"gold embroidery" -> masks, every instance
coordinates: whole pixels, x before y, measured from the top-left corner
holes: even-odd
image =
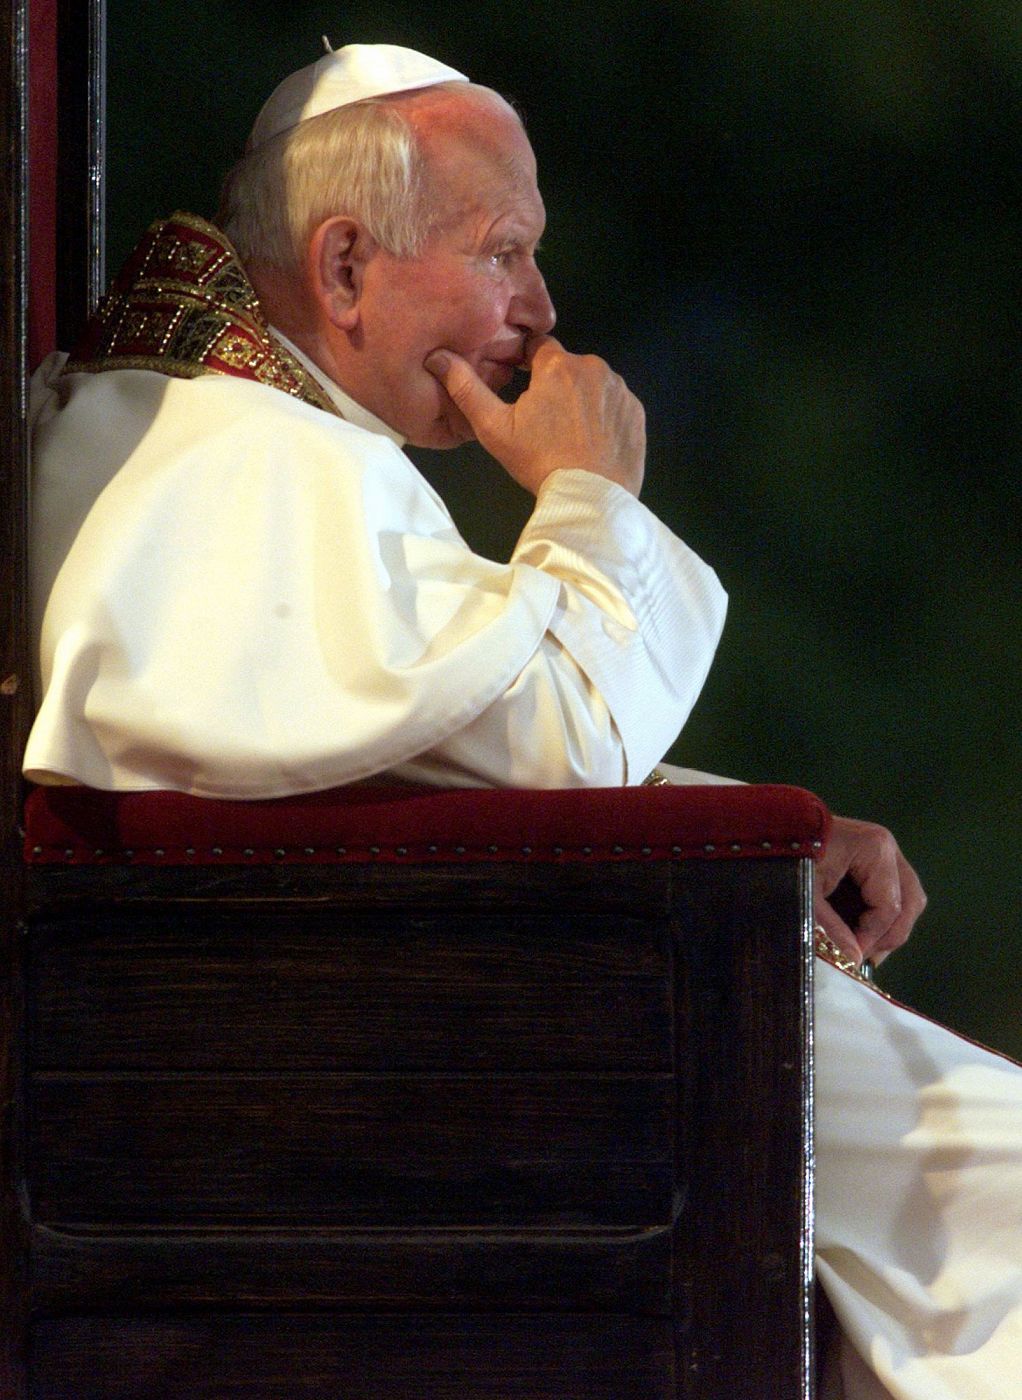
[[[814,950],[817,955],[840,970],[850,974],[865,982],[876,990],[872,963],[868,960],[864,961],[861,967],[856,964],[854,960],[842,951],[820,924],[816,924],[813,931],[814,937]]]
[[[218,358],[231,366],[242,367],[249,363],[252,353],[252,344],[243,337],[233,332],[229,332],[221,337],[218,347]]]
[[[336,406],[299,361],[272,338],[255,293],[234,250],[217,228],[196,216],[180,213],[151,226],[104,298],[67,363],[63,373],[96,373],[120,368],[147,369],[173,377],[192,378],[211,373],[254,380],[336,415]]]
[[[167,251],[166,260],[170,265],[187,273],[198,275],[210,260],[210,253],[207,248],[195,243],[186,243],[179,240],[174,240]]]

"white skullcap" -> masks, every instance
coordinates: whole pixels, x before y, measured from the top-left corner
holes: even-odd
[[[389,44],[351,44],[335,51],[329,51],[316,62],[290,75],[279,84],[260,111],[249,138],[248,149],[252,149],[307,119],[364,99],[417,89],[451,81],[469,81],[464,75],[417,51]]]

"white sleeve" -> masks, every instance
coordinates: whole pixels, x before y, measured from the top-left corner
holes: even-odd
[[[684,724],[704,683],[723,625],[727,598],[714,572],[625,489],[592,473],[565,469],[548,479],[511,558],[513,567],[538,570],[560,581],[559,601],[539,647],[505,692],[467,725],[392,774],[402,779],[452,785],[537,787],[612,786],[641,783]]]
[[[703,771],[678,766],[661,761],[656,766],[658,770],[673,785],[744,785],[743,780],[707,773]]]

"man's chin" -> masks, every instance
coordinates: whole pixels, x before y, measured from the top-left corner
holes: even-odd
[[[421,448],[433,450],[448,450],[462,445],[467,442],[475,440],[475,435],[465,419],[459,415],[461,422],[453,422],[444,417],[438,418],[420,433],[409,434],[407,440],[410,445]]]
[[[431,445],[438,450],[452,449],[476,440],[474,432],[467,427],[463,430],[448,429],[443,435],[442,439],[435,442]]]
[[[468,421],[453,402],[449,403],[433,422],[431,441],[420,445],[442,450],[460,446],[469,441],[474,441],[476,436]]]

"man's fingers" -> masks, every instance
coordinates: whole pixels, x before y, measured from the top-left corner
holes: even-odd
[[[569,354],[552,336],[526,337],[514,362],[523,364],[532,374],[527,388],[510,404],[495,395],[469,362],[447,347],[439,347],[423,359],[424,366],[448,392],[440,413],[460,416],[455,426],[463,432],[466,428],[518,483],[535,495],[552,473],[566,466],[595,473],[638,496],[645,462],[645,428],[642,407],[623,382],[598,356]],[[512,360],[498,360],[501,381]]]
[[[425,358],[424,367],[438,379],[482,443],[505,423],[510,408],[492,392],[467,361],[452,351],[438,349]]]
[[[523,367],[531,371],[535,359],[540,352],[548,349],[563,352],[563,345],[553,336],[545,333],[527,336],[523,351]]]
[[[905,859],[892,835],[878,825],[835,818],[832,839],[820,865],[820,892],[824,897],[834,893],[840,912],[845,914],[864,955],[878,960],[905,942],[925,905],[926,898],[915,872]],[[854,912],[843,903],[843,882],[850,881],[856,889],[858,902]]]
[[[879,962],[890,953],[906,942],[915,923],[926,907],[927,898],[917,874],[898,849],[897,855],[901,900],[901,911],[890,927],[876,943],[874,949],[875,960]]]
[[[857,922],[856,931],[865,951],[869,953],[877,943],[884,938],[900,918],[902,911],[902,896],[898,857],[900,853],[893,837],[884,828],[870,828],[860,850],[855,853],[849,868],[849,874],[858,885],[865,907]]]
[[[861,967],[864,955],[862,947],[852,930],[825,899],[819,898],[815,902],[814,916],[816,922],[839,949],[854,962],[857,967]]]

